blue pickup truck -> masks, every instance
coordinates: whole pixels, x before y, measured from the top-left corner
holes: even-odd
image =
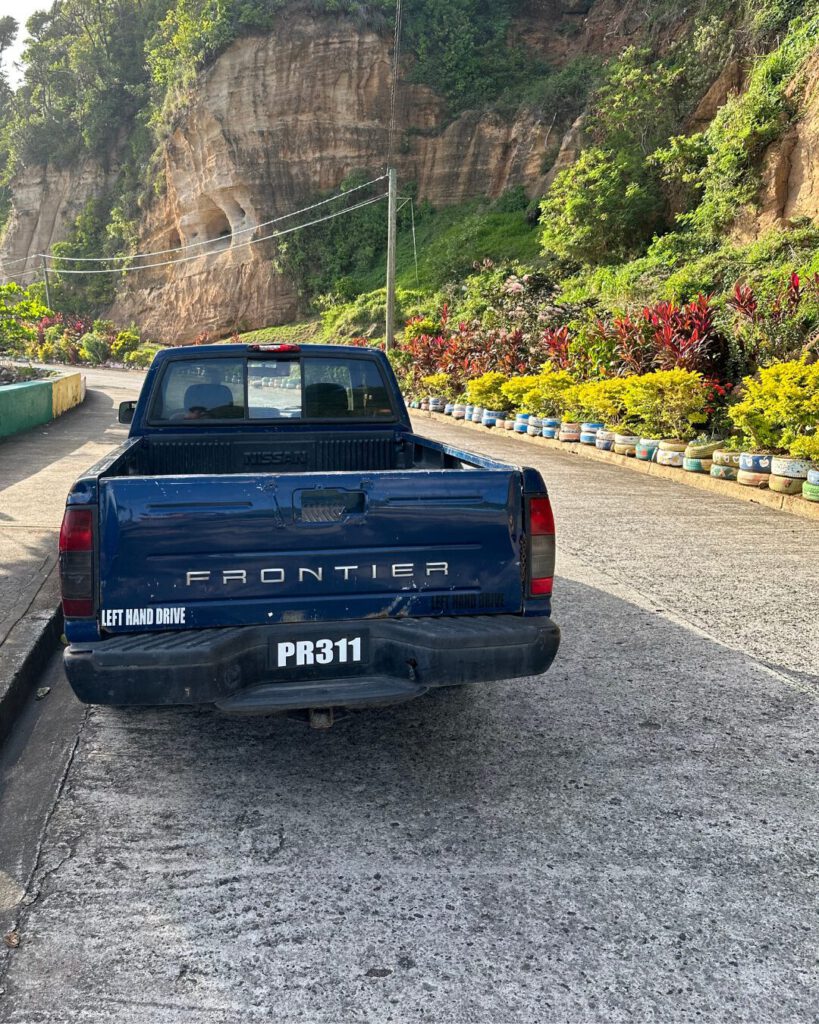
[[[171,349],[156,355],[137,402],[122,403],[119,421],[131,423],[127,441],[77,481],[69,494],[59,542],[68,680],[82,702],[121,705],[213,704],[234,712],[373,706],[408,699],[435,687],[541,675],[558,651],[559,629],[550,619],[555,546],[553,517],[544,482],[536,470],[503,464],[415,435],[388,359],[378,350],[351,347],[229,344]]]

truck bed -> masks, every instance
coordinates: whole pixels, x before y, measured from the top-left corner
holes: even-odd
[[[232,431],[203,438],[187,436],[144,436],[128,442],[101,472],[102,477],[148,477],[286,472],[291,473],[408,470],[458,470],[488,467],[509,468],[414,435],[395,431],[372,431],[364,434],[360,431],[344,431],[304,433],[242,432]]]

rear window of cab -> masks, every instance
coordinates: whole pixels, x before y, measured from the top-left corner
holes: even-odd
[[[299,358],[257,358],[231,357],[207,359],[200,361],[169,361],[164,368],[151,408],[150,421],[157,424],[189,425],[207,423],[240,423],[282,420],[396,420],[396,414],[390,403],[390,394],[378,366],[373,360],[318,357]]]

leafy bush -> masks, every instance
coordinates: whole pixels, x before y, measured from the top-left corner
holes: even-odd
[[[85,334],[79,339],[80,349],[80,354],[83,360],[95,365],[105,362],[109,357],[111,353],[111,349],[108,338],[100,333],[93,331]]]
[[[708,417],[705,411],[710,393],[701,374],[683,369],[672,369],[626,378],[627,386],[623,394],[626,416],[643,434],[655,437],[690,437],[706,424]]]
[[[449,401],[454,401],[457,396],[456,390],[449,375],[442,372],[437,373],[425,376],[421,379],[421,383],[427,391],[428,395],[434,397],[442,397]]]
[[[507,378],[503,373],[496,371],[490,371],[470,381],[466,388],[466,397],[469,402],[494,411],[506,411],[509,407],[509,400],[503,390],[503,386],[507,383]]]
[[[501,391],[514,411],[525,413],[555,415],[559,411],[561,393],[573,385],[573,379],[567,372],[553,369],[550,365],[545,365],[538,374],[513,378],[502,385]]]
[[[749,447],[756,449],[788,450],[794,446],[797,452],[812,452],[819,418],[819,363],[810,364],[800,361],[790,361],[759,370],[758,377],[745,377],[740,401],[728,409],[730,418],[741,432]],[[802,457],[814,457],[809,453]]]
[[[111,345],[111,355],[116,359],[122,361],[130,353],[136,350],[140,344],[140,334],[134,327],[117,332],[115,338]]]
[[[579,420],[602,421],[608,426],[623,423],[626,416],[626,394],[634,378],[612,378],[576,384],[566,389],[560,397],[560,411],[568,420]]]
[[[139,368],[146,369],[150,366],[157,351],[159,351],[159,346],[151,345],[144,345],[137,349],[126,354],[125,359],[126,364],[135,368]]]

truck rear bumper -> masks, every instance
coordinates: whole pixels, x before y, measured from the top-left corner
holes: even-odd
[[[560,630],[549,618],[496,615],[323,623],[300,623],[116,636],[100,642],[74,644],[65,651],[65,672],[78,698],[86,703],[116,705],[168,705],[214,703],[226,710],[256,712],[327,706],[367,706],[407,700],[435,687],[536,675],[546,672],[558,651]],[[327,635],[363,637],[366,656],[359,666],[279,669],[274,654],[281,642],[316,641]]]

